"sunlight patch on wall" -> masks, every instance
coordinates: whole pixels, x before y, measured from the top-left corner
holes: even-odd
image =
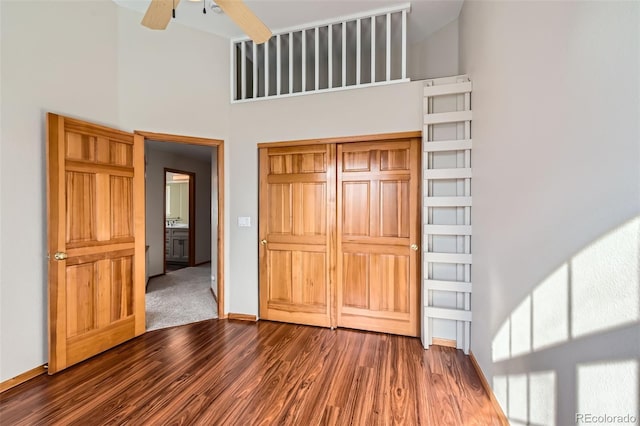
[[[571,339],[640,321],[640,217],[637,217],[592,243],[562,265],[536,286],[512,312],[495,334],[492,343],[492,361],[497,362],[564,343]]]
[[[552,371],[545,372],[533,373],[529,375],[529,423],[540,425],[555,425],[556,411],[556,374]]]
[[[493,377],[493,391],[511,425],[546,426],[556,426],[557,382],[555,371],[541,371],[524,374],[498,375]]]
[[[636,218],[592,244],[580,252],[571,260],[572,280],[572,336],[577,337],[640,320],[640,218]]]
[[[528,414],[528,397],[527,374],[519,374],[517,375],[508,375],[508,417],[514,421],[520,421],[527,424]]]
[[[538,350],[542,348],[566,341],[568,337],[568,268],[567,263],[563,265],[542,282],[533,292],[533,300],[532,304],[533,314],[533,349]]]
[[[502,360],[509,359],[511,355],[510,350],[510,321],[508,318],[502,325],[494,337],[492,344],[492,360],[495,362]]]
[[[498,375],[493,377],[492,383],[492,387],[497,400],[504,411],[508,406],[508,397],[507,393],[508,391],[507,376],[502,375]]]
[[[577,364],[577,387],[578,391],[576,412],[582,414],[590,414],[600,416],[604,415],[611,416],[624,416],[631,415],[638,418],[640,413],[638,405],[639,397],[639,363],[637,358],[632,360],[616,361],[598,363],[582,364]],[[608,422],[604,421],[597,424],[619,424],[620,422]]]
[[[516,356],[528,353],[531,351],[531,296],[527,296],[524,300],[511,314],[511,356]]]

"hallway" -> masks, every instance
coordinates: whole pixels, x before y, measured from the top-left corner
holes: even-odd
[[[200,266],[179,269],[150,279],[146,290],[146,325],[147,331],[182,325],[205,320],[217,318],[217,305],[213,297],[211,289],[211,265],[208,263]]]

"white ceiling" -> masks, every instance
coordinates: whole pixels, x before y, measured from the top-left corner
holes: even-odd
[[[426,39],[431,34],[458,17],[464,0],[415,0],[410,2],[397,0],[303,0],[246,0],[245,2],[273,32],[287,28],[299,26],[317,21],[334,19],[338,20],[342,17],[388,7],[411,3],[411,10],[408,16],[408,38],[411,43]],[[176,22],[198,29],[220,35],[227,38],[235,38],[244,35],[224,14],[213,13],[211,0],[202,0],[194,2],[187,0],[181,0],[176,10]],[[138,11],[141,19],[151,0],[113,0],[117,5]],[[202,14],[203,2],[206,2],[207,14]]]

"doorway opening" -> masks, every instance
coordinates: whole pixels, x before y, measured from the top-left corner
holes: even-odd
[[[196,222],[195,218],[196,210],[195,172],[180,170],[164,167],[164,209],[165,214],[164,227],[165,248],[164,253],[164,268],[163,273],[171,272],[182,268],[195,266],[195,234]]]
[[[147,273],[147,302],[152,301],[162,294],[169,297],[150,311],[150,303],[147,303],[147,321],[148,329],[184,324],[204,319],[224,317],[223,244],[224,221],[223,214],[224,185],[223,170],[224,156],[223,141],[217,140],[144,132],[135,132],[145,138],[146,192],[146,239],[148,248]],[[159,327],[151,325],[158,309],[166,309],[170,322]],[[200,305],[200,313],[193,311]],[[203,299],[209,300],[205,307]],[[196,297],[189,302],[187,297]]]

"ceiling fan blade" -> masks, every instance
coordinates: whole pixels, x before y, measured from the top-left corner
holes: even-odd
[[[180,0],[152,0],[141,22],[142,25],[148,28],[158,30],[165,30],[172,17],[172,9],[178,5]]]
[[[215,0],[215,2],[231,20],[257,44],[261,44],[269,40],[272,34],[268,27],[248,8],[242,0]]]

